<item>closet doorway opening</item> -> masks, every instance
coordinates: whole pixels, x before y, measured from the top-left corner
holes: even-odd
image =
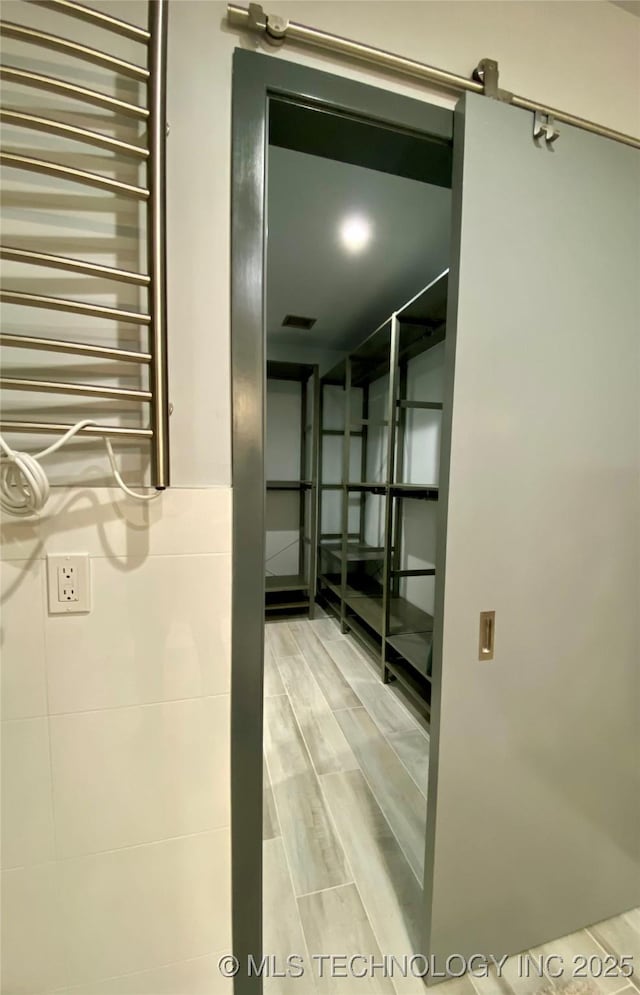
[[[234,162],[255,170],[252,204],[243,180],[243,210],[234,214],[234,265],[242,269],[244,286],[234,283],[234,329],[259,330],[260,353],[251,352],[248,335],[234,339],[235,564],[234,597],[242,599],[243,620],[234,631],[234,655],[243,652],[242,665],[234,669],[233,741],[234,847],[247,857],[234,866],[235,954],[261,949],[280,965],[299,953],[309,971],[317,970],[316,956],[337,949],[349,954],[424,954],[426,930],[425,859],[434,635],[437,613],[437,559],[444,525],[439,506],[441,443],[446,411],[446,317],[451,223],[452,111],[260,56],[236,52]],[[249,148],[250,92],[262,86],[267,92],[266,132]],[[265,239],[251,244],[246,225],[251,212]],[[240,494],[238,470],[255,486]],[[258,274],[264,274],[264,299],[254,292]],[[251,377],[262,386],[262,398],[249,391]]]

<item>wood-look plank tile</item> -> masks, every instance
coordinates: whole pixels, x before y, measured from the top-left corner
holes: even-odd
[[[337,639],[331,640],[327,648],[330,655],[347,681],[351,686],[362,681],[373,683],[379,683],[381,679],[380,668],[372,660],[361,653],[352,636],[342,635]]]
[[[629,956],[633,957],[635,972],[630,981],[640,991],[640,908],[636,908],[622,914],[589,927],[588,931],[601,946],[608,952],[617,956]]]
[[[420,883],[423,879],[426,826],[426,801],[403,765],[367,712],[364,707],[335,712],[336,716],[372,791]]]
[[[422,890],[394,834],[360,771],[324,775],[320,781],[371,925],[384,953],[401,958],[420,951],[422,922],[424,912]],[[417,989],[416,980],[394,977],[394,986],[399,994],[414,995]]]
[[[283,695],[265,700],[265,749],[279,821],[293,882],[295,893],[299,895],[350,882],[351,878],[341,846],[333,828],[315,772],[287,696]]]
[[[415,720],[417,727],[421,729],[428,736],[430,732],[430,723],[425,713],[419,710],[416,704],[398,681],[393,681],[386,686],[394,697],[401,702]]]
[[[331,617],[325,618],[318,618],[308,621],[309,626],[322,642],[333,640],[342,636],[338,623]]]
[[[413,732],[417,728],[414,719],[399,701],[387,692],[387,688],[381,683],[373,684],[359,683],[353,686],[363,704],[381,731],[386,735],[405,732]]]
[[[271,650],[274,657],[278,658],[284,656],[295,655],[299,653],[299,649],[292,635],[288,622],[271,622],[265,625],[265,643]]]
[[[344,770],[352,770],[358,768],[358,763],[342,732],[326,700],[307,665],[303,656],[281,657],[278,666],[282,680],[292,706],[314,766],[318,774]]]
[[[357,695],[380,729],[385,735],[420,730],[415,719],[398,699],[389,692],[389,688],[382,683],[380,674],[375,672],[356,647],[351,637],[344,637],[339,640],[333,640],[325,644],[328,651]]]
[[[282,839],[271,839],[263,845],[263,949],[266,955],[274,958],[279,973],[283,973],[290,955],[303,956],[306,965],[308,960],[301,920],[288,868]],[[300,980],[292,977],[265,977],[263,983],[264,995],[293,995],[300,992]],[[305,975],[305,989],[310,992],[316,990],[311,971]]]
[[[305,936],[311,958],[316,954],[359,955],[381,961],[381,953],[356,887],[352,884],[299,898],[298,903]],[[339,995],[349,995],[366,992],[370,995],[394,995],[394,987],[389,979],[382,976],[382,972],[370,973],[365,978],[345,977],[332,977],[328,971],[323,977],[316,976],[317,991]],[[363,966],[358,963],[357,970]]]
[[[389,742],[409,772],[419,789],[426,799],[427,795],[429,761],[429,740],[427,736],[418,730],[410,732],[392,733],[387,736]]]
[[[488,977],[484,978],[474,976],[473,983],[479,995],[543,995],[551,993],[570,993],[574,995],[600,995],[604,992],[622,994],[628,983],[625,978],[597,978],[594,973],[585,978],[572,977],[576,966],[575,958],[579,956],[589,957],[593,955],[599,960],[605,955],[584,929],[521,953],[509,956],[502,967],[499,977],[495,968],[491,967]],[[557,977],[552,977],[562,966],[565,970]],[[555,961],[548,961],[551,956],[560,957]],[[550,968],[546,976],[544,968]]]
[[[264,700],[264,751],[273,788],[295,774],[313,772],[312,764],[295,718],[287,694]]]
[[[478,995],[544,995],[553,991],[553,987],[546,977],[539,975],[534,969],[541,951],[537,948],[519,955],[510,956],[502,966],[499,973],[492,964],[486,977],[473,975],[473,983]],[[521,965],[520,956],[524,957],[531,956],[531,966],[528,974]],[[444,990],[448,984],[442,986]],[[586,992],[579,995],[587,995]]]
[[[275,807],[275,803],[268,770],[266,763],[263,758],[263,840],[269,840],[280,836],[280,828]]]
[[[284,841],[296,894],[301,895],[350,882],[351,874],[346,865],[343,852],[329,819],[315,774],[310,774],[292,776],[285,782],[273,786]]]
[[[561,992],[569,987],[573,987],[578,980],[588,981],[590,990],[594,994],[612,995],[628,983],[626,979],[619,977],[597,977],[597,971],[586,971],[588,978],[579,980],[574,977],[577,964],[576,958],[596,957],[596,963],[600,963],[605,955],[601,947],[586,930],[581,930],[536,948],[536,954],[541,954],[552,969],[550,979],[555,989]],[[557,977],[555,976],[561,965],[564,969]],[[553,955],[561,960],[547,961]]]
[[[477,995],[472,982],[468,976],[458,978],[453,978],[447,981],[442,982],[437,985],[438,995]],[[413,986],[407,991],[406,995],[425,995],[427,988],[423,985],[417,990],[415,986],[415,981],[411,980],[409,983]]]
[[[302,654],[324,695],[329,705],[333,709],[353,707],[360,705],[360,701],[355,692],[321,642],[310,627],[308,621],[290,622],[290,629],[299,647],[298,652]]]
[[[285,691],[270,644],[266,641],[264,649],[264,677],[263,694],[265,698],[283,694]]]

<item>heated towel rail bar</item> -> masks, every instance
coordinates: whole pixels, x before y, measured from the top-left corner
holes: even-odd
[[[138,65],[55,34],[1,20],[0,37],[12,39],[113,71],[146,86],[147,100],[140,106],[59,78],[5,64],[0,67],[0,80],[65,97],[145,123],[147,140],[142,144],[128,142],[18,108],[1,107],[0,120],[12,126],[34,130],[101,148],[145,164],[147,176],[145,186],[137,186],[47,160],[5,152],[0,154],[0,164],[16,169],[42,173],[138,200],[147,210],[147,273],[135,272],[11,245],[0,245],[0,259],[95,277],[144,288],[148,299],[146,311],[127,310],[58,297],[23,292],[7,286],[0,289],[0,300],[9,303],[147,327],[149,333],[147,351],[114,348],[58,338],[12,333],[0,334],[0,344],[5,347],[95,358],[107,366],[112,361],[149,368],[149,390],[144,390],[20,377],[1,377],[0,386],[13,391],[56,393],[138,403],[149,406],[148,427],[134,428],[116,425],[87,425],[80,433],[94,437],[132,438],[150,442],[152,456],[151,483],[160,490],[169,486],[169,449],[167,379],[166,224],[165,219],[166,153],[166,84],[167,0],[149,0],[149,20],[147,30],[71,0],[32,0],[32,4],[85,22],[144,45],[147,65]],[[72,426],[66,423],[1,417],[0,431],[8,433],[63,433]]]

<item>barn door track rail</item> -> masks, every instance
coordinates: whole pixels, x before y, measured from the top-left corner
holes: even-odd
[[[371,65],[397,75],[414,79],[454,92],[470,91],[509,103],[516,107],[533,112],[534,118],[533,138],[542,138],[549,145],[559,137],[557,122],[564,123],[636,148],[640,148],[640,138],[623,133],[564,111],[537,102],[502,89],[498,86],[499,70],[497,61],[485,58],[481,60],[470,78],[465,77],[379,48],[292,21],[275,14],[267,14],[260,4],[252,3],[247,7],[234,3],[227,3],[227,17],[230,24],[259,34],[270,44],[278,46],[287,41],[328,52]]]

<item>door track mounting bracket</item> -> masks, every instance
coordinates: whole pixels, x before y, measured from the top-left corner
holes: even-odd
[[[474,70],[472,75],[474,80],[483,84],[485,96],[507,103],[511,103],[513,99],[513,94],[498,87],[499,77],[499,66],[496,60],[488,58],[482,58]]]
[[[249,4],[249,25],[250,29],[264,35],[265,39],[271,44],[275,46],[279,46],[285,41],[286,35],[289,25],[289,19],[276,15],[270,15],[266,14],[261,4],[253,2]]]

